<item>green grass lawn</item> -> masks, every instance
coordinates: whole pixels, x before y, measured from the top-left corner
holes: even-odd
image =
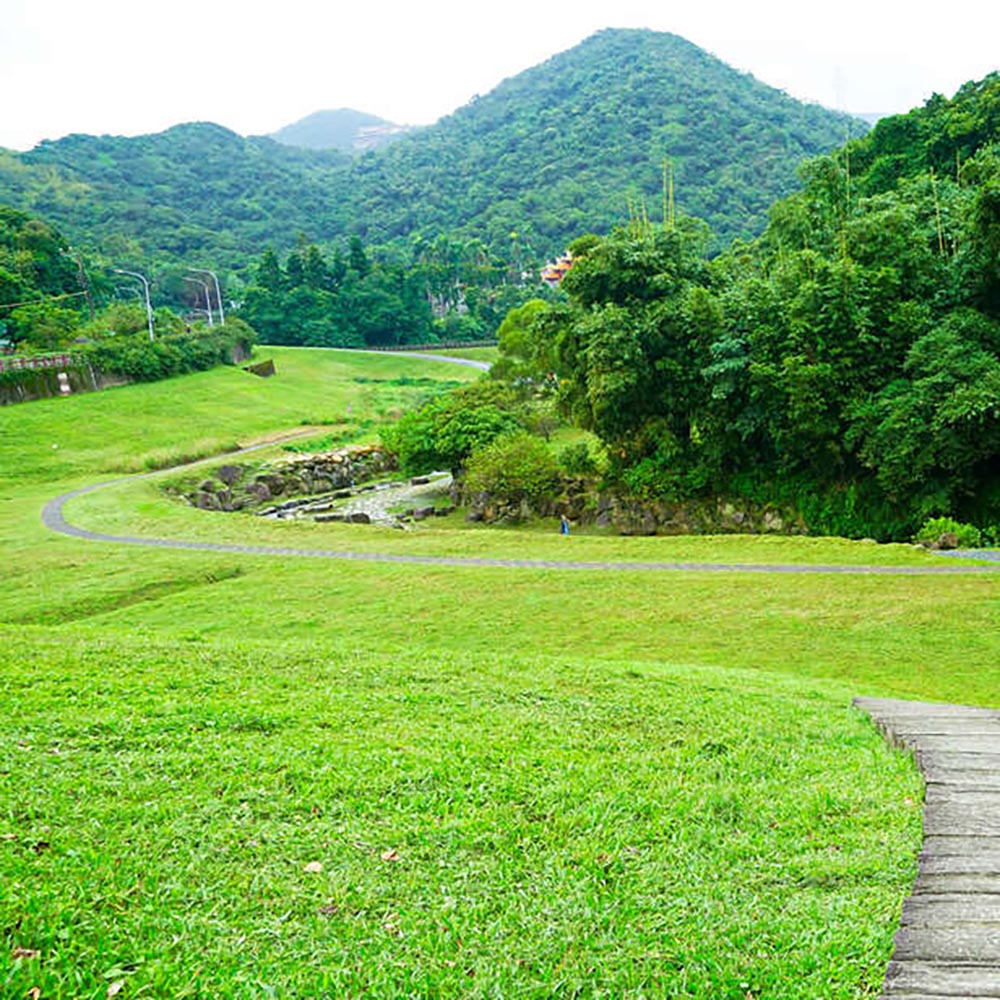
[[[474,370],[385,355],[271,349],[280,375],[265,382],[232,369],[0,410],[0,542],[4,547],[0,621],[0,997],[162,997],[517,997],[852,998],[877,995],[920,838],[920,782],[911,760],[889,749],[849,702],[859,693],[998,704],[1000,576],[889,577],[442,567],[166,550],[81,541],[47,532],[38,519],[44,501],[79,485],[301,430],[322,434],[349,424],[362,439],[440,381],[476,377]],[[335,525],[280,524],[175,506],[147,479],[93,492],[68,506],[72,519],[95,529],[311,548],[589,560],[918,564],[933,557],[913,550],[820,539],[628,539],[467,529],[456,522],[409,534]]]
[[[718,669],[487,654],[376,653],[333,642],[149,639],[101,629],[50,635],[5,629],[1,657],[8,696],[0,768],[9,777],[0,829],[0,903],[8,951],[0,960],[3,996],[23,996],[35,984],[48,996],[102,997],[110,982],[125,981],[128,996],[513,996],[851,997],[879,982],[900,897],[913,875],[912,848],[919,829],[919,784],[907,762],[889,751],[846,705],[846,692]],[[15,947],[40,954],[10,962]]]

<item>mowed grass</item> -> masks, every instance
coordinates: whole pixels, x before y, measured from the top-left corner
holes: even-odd
[[[6,941],[0,969],[3,996],[104,997],[111,983],[125,983],[122,995],[176,997],[602,996],[607,997],[852,997],[876,990],[902,895],[913,876],[912,846],[920,825],[920,785],[907,761],[889,750],[837,692],[740,673],[649,664],[513,657],[501,650],[483,656],[379,655],[330,643],[149,640],[98,631],[61,634],[5,629],[0,651],[7,701],[0,758],[5,804],[0,822],[0,908]]]
[[[860,692],[997,704],[1000,592],[998,576],[910,577],[612,572],[401,565],[150,549],[76,540],[45,531],[38,517],[43,502],[71,487],[160,464],[165,457],[268,438],[348,418],[371,433],[399,402],[404,376],[462,378],[463,368],[377,355],[277,351],[279,379],[248,384],[233,370],[0,411],[0,533],[4,562],[0,610],[0,997],[131,997],[551,997],[829,998],[877,996],[901,902],[912,880],[920,827],[920,783],[911,760],[892,751],[849,703]],[[276,524],[173,506],[146,480],[79,497],[67,510],[90,528],[297,546],[555,558],[761,562],[920,562],[920,552],[827,540],[590,538],[444,527],[413,534]]]
[[[369,424],[399,416],[427,395],[426,387],[393,384],[408,376],[452,382],[476,379],[480,372],[445,362],[420,362],[386,353],[267,347],[256,352],[275,361],[277,376],[263,379],[229,366],[149,385],[132,385],[66,399],[41,400],[27,405],[0,408],[0,481],[66,480],[83,474],[97,478],[117,473],[140,472],[222,452],[284,434],[303,433],[311,428],[320,435],[324,425]]]

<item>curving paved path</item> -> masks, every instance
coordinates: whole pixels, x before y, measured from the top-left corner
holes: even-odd
[[[483,371],[490,371],[490,363],[467,358],[412,351],[393,351],[391,355],[398,356],[411,357],[424,360],[445,362],[474,368]],[[384,352],[365,352],[369,353],[386,353]]]
[[[43,508],[41,518],[46,527],[56,532],[85,540],[154,547],[255,555],[329,559],[408,564],[559,570],[690,571],[713,572],[801,573],[894,575],[947,575],[988,572],[999,567],[972,565],[897,566],[703,563],[697,562],[644,562],[507,559],[396,554],[217,543],[102,533],[77,526],[66,520],[64,508],[69,499],[134,479],[149,478],[169,470],[159,470],[95,484],[72,491],[50,500]],[[441,361],[489,371],[489,363],[466,358],[417,352],[393,352],[422,360]],[[238,454],[266,447],[300,434],[295,434],[228,453]],[[219,455],[201,462],[217,461]]]
[[[1000,566],[965,565],[957,563],[921,566],[768,564],[674,562],[542,560],[440,556],[295,548],[261,545],[250,545],[112,534],[94,531],[72,524],[65,516],[64,508],[69,499],[135,479],[149,478],[159,473],[140,474],[84,487],[59,496],[46,503],[41,514],[42,521],[50,530],[84,540],[154,547],[269,556],[277,556],[428,565],[560,570],[681,571],[720,572],[796,573],[895,575],[951,575],[997,571]]]
[[[881,1000],[945,1000],[949,998],[1000,998],[1000,711],[973,707],[857,697],[853,703],[871,716],[890,742],[913,751],[928,783],[924,808],[924,840],[915,887],[904,908]]]

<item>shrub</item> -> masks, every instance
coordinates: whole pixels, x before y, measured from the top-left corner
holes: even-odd
[[[567,446],[559,452],[558,463],[563,470],[571,475],[579,475],[583,476],[594,475],[598,471],[596,462],[590,451],[588,444],[584,440]]]
[[[915,537],[916,542],[926,545],[932,545],[938,542],[942,535],[951,534],[955,536],[957,548],[978,548],[982,543],[982,533],[978,528],[970,524],[959,522],[949,517],[940,517],[926,520]]]
[[[465,481],[468,489],[474,492],[487,492],[497,499],[505,501],[537,503],[550,498],[555,494],[560,482],[559,467],[544,441],[524,432],[504,435],[473,454],[468,462]]]
[[[483,380],[451,391],[404,415],[397,424],[382,430],[383,445],[398,456],[400,467],[409,474],[419,474],[438,469],[447,468],[457,472],[473,452],[484,447],[501,435],[517,430],[518,420],[510,408],[516,403],[513,394],[504,387]]]
[[[209,368],[225,363],[232,363],[235,351],[248,354],[254,340],[253,330],[240,320],[234,319],[223,326],[210,331],[165,335],[150,342],[145,332],[105,339],[89,345],[81,352],[98,371],[125,376],[134,381],[151,381]]]

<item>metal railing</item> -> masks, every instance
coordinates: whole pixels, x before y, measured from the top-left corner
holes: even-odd
[[[0,372],[55,368],[64,368],[68,366],[74,366],[82,363],[82,358],[78,355],[66,353],[48,354],[0,357]]]

